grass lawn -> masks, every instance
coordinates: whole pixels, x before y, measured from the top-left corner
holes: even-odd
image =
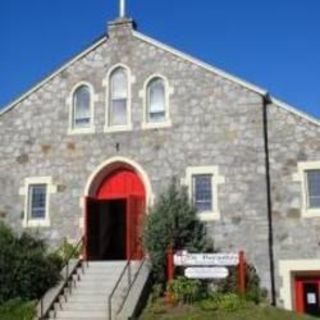
[[[0,306],[0,319],[3,320],[32,320],[34,315],[34,305],[31,303],[22,302],[19,300],[13,300],[1,305]]]
[[[176,307],[165,306],[162,302],[158,302],[148,306],[144,311],[139,320],[213,320],[314,320],[317,318],[306,316],[302,316],[282,310],[266,306],[247,305],[236,311],[203,311],[198,305],[190,306],[174,306]]]

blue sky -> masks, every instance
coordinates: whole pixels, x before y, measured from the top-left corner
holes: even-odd
[[[320,118],[320,35],[320,0],[314,0],[145,0],[127,0],[130,14],[138,24],[139,31],[178,48],[235,75],[269,90],[273,95],[314,116]],[[117,16],[118,0],[30,0],[26,1],[16,0],[2,1],[0,3],[0,107],[4,106],[33,86],[40,80],[83,49],[106,31],[106,22]]]

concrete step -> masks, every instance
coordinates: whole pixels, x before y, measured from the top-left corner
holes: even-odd
[[[121,261],[109,261],[107,262],[90,262],[88,267],[77,270],[77,274],[73,276],[74,281],[72,285],[72,290],[66,288],[64,296],[60,296],[59,303],[55,303],[55,312],[50,312],[50,319],[61,320],[108,320],[108,303],[109,297],[127,262]],[[118,289],[112,300],[112,311],[117,312],[122,304],[124,296],[126,292],[128,284],[128,275],[126,272],[118,287]],[[131,266],[131,272],[132,280],[136,273],[140,263],[133,262]]]
[[[99,302],[101,303],[95,302],[90,303],[78,302],[69,302],[62,305],[62,310],[65,311],[106,311],[108,307],[108,305],[107,300],[104,302]]]
[[[109,294],[101,295],[103,294],[97,295],[91,295],[80,293],[71,295],[67,298],[67,302],[77,302],[86,303],[84,302],[92,303],[99,302],[97,303],[102,303],[108,301]]]
[[[114,277],[119,277],[121,273],[120,272],[108,271],[110,272],[98,273],[100,272],[95,272],[87,273],[84,275],[80,276],[82,281],[84,280],[91,279],[96,279],[94,280],[101,279],[114,279]]]
[[[56,314],[56,319],[84,319],[88,320],[97,319],[101,319],[106,320],[108,316],[106,311],[94,311],[90,310],[86,311],[66,311],[62,310],[64,311],[57,311]]]

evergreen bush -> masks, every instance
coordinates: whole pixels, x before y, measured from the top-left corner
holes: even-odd
[[[178,187],[176,181],[173,179],[168,189],[160,196],[158,201],[152,209],[150,213],[147,217],[144,225],[143,238],[144,247],[150,258],[153,266],[153,274],[155,283],[161,283],[164,287],[166,279],[166,253],[170,245],[173,250],[187,250],[190,252],[202,252],[207,249],[209,245],[206,237],[205,226],[197,217],[196,211],[190,203],[186,188],[182,187]]]

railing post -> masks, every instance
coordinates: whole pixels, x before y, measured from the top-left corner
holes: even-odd
[[[132,279],[131,270],[131,260],[129,260],[128,263],[129,263],[128,266],[128,285],[130,288],[131,282],[131,277]]]
[[[112,301],[113,300],[109,299],[109,307],[108,308],[109,320],[112,320]]]
[[[43,297],[40,302],[40,319],[44,318],[43,317]]]
[[[69,272],[69,261],[67,261],[66,268],[66,276],[65,280],[69,279],[68,278]]]

